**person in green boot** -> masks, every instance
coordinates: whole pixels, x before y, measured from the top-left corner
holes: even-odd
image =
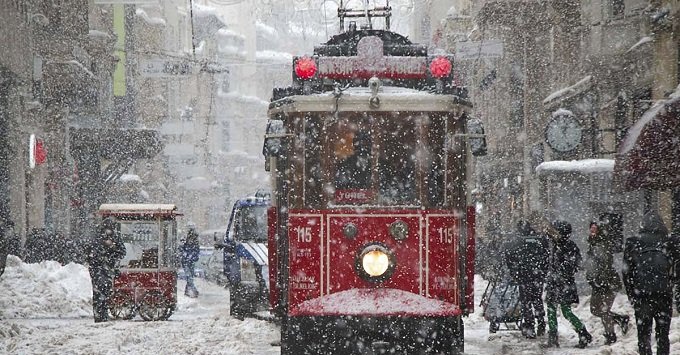
[[[581,256],[579,248],[570,238],[572,230],[571,225],[565,221],[558,220],[551,223],[551,227],[548,231],[551,241],[547,280],[546,285],[546,295],[548,326],[548,347],[559,347],[558,334],[557,312],[558,306],[564,316],[570,323],[579,336],[578,348],[584,348],[592,341],[592,337],[582,322],[571,310],[571,304],[578,304],[579,300],[574,276],[580,266]]]

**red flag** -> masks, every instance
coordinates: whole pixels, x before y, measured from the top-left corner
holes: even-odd
[[[47,159],[47,152],[41,139],[36,139],[36,144],[34,154],[36,165],[39,165],[45,163]]]

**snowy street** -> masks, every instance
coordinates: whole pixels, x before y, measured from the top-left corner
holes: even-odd
[[[229,316],[229,292],[223,288],[196,278],[197,287],[201,293],[197,299],[186,298],[182,292],[178,292],[178,309],[168,322],[144,322],[138,317],[131,321],[113,321],[95,324],[92,315],[90,278],[87,270],[83,265],[69,264],[62,267],[57,262],[49,261],[38,264],[25,264],[10,255],[7,268],[0,281],[0,287],[3,291],[0,295],[0,353],[17,354],[279,354],[279,349],[269,344],[278,339],[278,328],[270,322],[247,318],[242,322]],[[183,290],[185,282],[179,281],[178,290]]]
[[[34,264],[25,264],[10,256],[7,269],[0,281],[0,353],[33,354],[279,354],[279,348],[270,344],[278,340],[278,327],[270,322],[250,318],[240,321],[229,316],[229,292],[225,289],[197,278],[197,286],[201,293],[197,299],[187,298],[179,291],[178,311],[168,321],[145,322],[138,318],[132,321],[114,321],[96,324],[92,321],[91,291],[87,269],[83,265],[71,264],[63,266],[51,261]],[[636,329],[634,324],[626,336],[619,333],[619,342],[611,346],[605,346],[600,322],[589,313],[587,295],[575,311],[591,331],[596,340],[585,350],[573,348],[577,341],[575,333],[566,327],[564,318],[559,318],[561,348],[548,351],[540,346],[546,339],[524,340],[518,331],[501,331],[490,337],[488,331],[488,324],[481,315],[481,308],[477,308],[475,314],[465,319],[466,354],[637,354]],[[671,334],[672,352],[680,352],[680,317],[673,318]],[[618,294],[613,310],[632,314],[632,310],[623,295]],[[486,281],[476,277],[476,300],[478,304],[486,285]],[[179,281],[178,290],[183,290],[184,282]]]

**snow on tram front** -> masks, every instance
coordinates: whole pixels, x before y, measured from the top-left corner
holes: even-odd
[[[470,154],[484,154],[485,144],[481,127],[470,123],[470,105],[464,88],[457,86],[453,57],[444,55],[428,56],[427,47],[411,43],[407,38],[388,30],[350,28],[314,49],[314,56],[294,58],[293,86],[274,89],[263,151],[273,184],[272,205],[269,210],[270,299],[273,312],[281,319],[281,354],[364,353],[385,348],[402,353],[461,353],[463,349],[463,316],[473,311],[474,209],[468,204],[467,167]],[[375,8],[372,15],[385,10]],[[349,9],[339,15],[352,14]]]

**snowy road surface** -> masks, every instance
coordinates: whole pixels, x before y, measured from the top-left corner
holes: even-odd
[[[62,267],[53,261],[39,264],[24,264],[12,256],[0,281],[0,354],[239,354],[279,354],[279,348],[270,344],[278,340],[278,327],[269,322],[255,319],[237,320],[229,316],[227,290],[197,278],[197,285],[201,293],[198,299],[185,298],[179,291],[178,311],[167,322],[120,321],[94,324],[91,315],[91,291],[87,269],[81,265],[71,264]],[[517,331],[502,331],[490,337],[488,331],[488,323],[482,318],[480,309],[466,319],[466,354],[637,354],[636,331],[634,323],[627,335],[622,336],[617,328],[619,342],[611,346],[604,346],[601,323],[588,312],[589,297],[582,297],[582,302],[574,311],[585,323],[595,339],[589,348],[583,350],[574,348],[578,338],[563,318],[559,318],[561,348],[553,350],[542,349],[541,345],[546,339],[524,340]],[[672,353],[680,354],[680,316],[673,318],[671,334]],[[623,295],[618,295],[613,310],[632,315],[632,310]],[[480,298],[486,284],[479,276],[476,280],[476,302]],[[183,290],[184,284],[181,280],[177,290]]]

